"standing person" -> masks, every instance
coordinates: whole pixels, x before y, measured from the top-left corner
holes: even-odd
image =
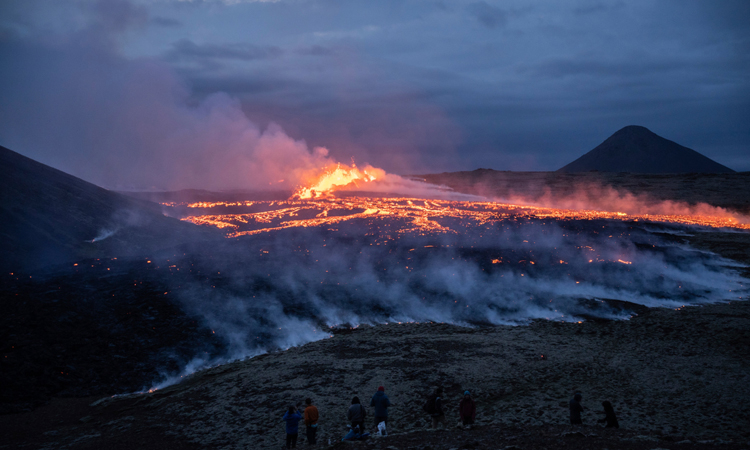
[[[442,422],[443,428],[446,428],[445,413],[443,409],[443,387],[438,387],[436,391],[432,394],[429,400],[428,399],[427,409],[430,414],[431,418],[431,424],[432,428],[436,429],[438,424]]]
[[[619,428],[619,424],[612,405],[609,401],[605,401],[601,403],[604,409],[605,418],[599,419],[598,422],[599,423],[607,422],[605,427],[610,428],[610,427],[615,428]]]
[[[306,434],[308,445],[312,445],[316,444],[317,425],[319,417],[319,413],[317,407],[313,405],[311,398],[306,398],[305,402],[307,406],[304,411],[304,422],[306,426]]]
[[[302,419],[302,415],[299,413],[294,405],[290,405],[286,413],[284,414],[283,419],[286,423],[286,449],[296,448],[296,446],[298,435],[298,422]]]
[[[366,410],[362,404],[361,406],[360,400],[356,395],[352,400],[348,412],[348,419],[351,423],[352,429],[355,433],[360,434],[364,432],[364,424],[366,416]],[[359,426],[359,432],[356,431]]]
[[[576,425],[582,425],[581,413],[582,413],[584,409],[580,403],[582,399],[582,396],[580,392],[576,392],[573,398],[569,401],[570,417],[571,424]]]
[[[470,427],[474,422],[476,414],[476,405],[475,401],[471,397],[470,391],[464,391],[464,396],[459,405],[459,414],[462,421],[463,426]]]
[[[379,422],[385,422],[387,425],[387,415],[388,417],[387,408],[391,405],[388,397],[384,391],[384,386],[379,386],[377,392],[373,396],[371,400],[370,406],[374,407],[374,424],[377,429]]]

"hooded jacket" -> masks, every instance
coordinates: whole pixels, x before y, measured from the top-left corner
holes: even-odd
[[[298,429],[299,422],[303,417],[297,412],[290,415],[288,411],[284,414],[283,419],[286,423],[286,434],[298,434]]]
[[[348,420],[351,422],[361,422],[365,420],[366,416],[366,410],[364,406],[359,403],[353,404],[349,407],[348,414]]]
[[[374,395],[371,400],[370,406],[374,407],[374,417],[388,417],[387,408],[391,405],[388,396],[382,391],[377,391]]]

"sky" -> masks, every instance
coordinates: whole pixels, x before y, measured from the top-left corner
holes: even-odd
[[[639,125],[741,172],[750,170],[750,2],[745,0],[701,1],[688,0],[570,1],[285,0],[271,1],[219,0],[5,0],[0,3],[0,145],[100,185],[114,189],[247,188],[291,188],[309,171],[335,161],[375,166],[396,174],[418,174],[485,168],[520,171],[554,171],[589,151],[625,125]]]

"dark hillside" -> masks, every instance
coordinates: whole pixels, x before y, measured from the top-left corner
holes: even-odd
[[[663,173],[733,173],[732,169],[722,165],[693,150],[661,137],[644,127],[638,126],[628,126],[619,130],[598,146],[589,152],[557,171],[562,172],[589,172],[587,171],[646,173],[652,174]]]
[[[40,163],[0,146],[0,214],[4,218],[0,223],[0,270],[11,271],[29,270],[84,258],[135,255],[176,244],[188,234],[203,232],[196,227],[164,216],[159,205],[112,192]]]

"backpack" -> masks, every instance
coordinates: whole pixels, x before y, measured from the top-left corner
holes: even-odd
[[[436,402],[437,396],[433,394],[428,398],[426,402],[423,406],[423,410],[428,414],[432,414],[436,413]]]

